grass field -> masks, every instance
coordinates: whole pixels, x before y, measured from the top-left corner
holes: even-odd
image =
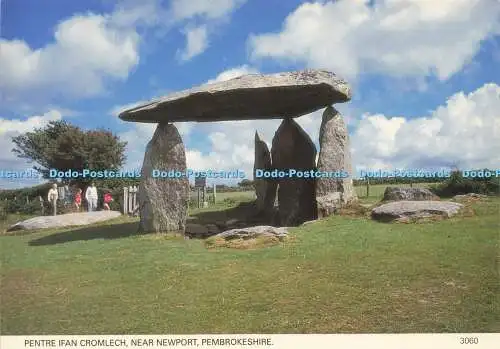
[[[1,267],[1,332],[5,335],[23,334],[228,333],[331,333],[444,332],[500,332],[499,239],[500,200],[496,198],[474,204],[475,216],[421,224],[383,224],[364,218],[334,217],[291,230],[291,240],[281,245],[254,250],[207,249],[202,240],[183,240],[157,235],[135,235],[138,220],[125,217],[99,225],[54,231],[50,230],[21,235],[0,237]],[[192,216],[224,210],[224,203],[215,207],[192,211]],[[236,193],[228,193],[228,197],[236,197]]]

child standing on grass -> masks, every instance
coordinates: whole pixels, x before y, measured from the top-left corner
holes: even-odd
[[[106,192],[104,196],[104,209],[109,211],[110,210],[109,203],[110,203],[114,200],[109,192]]]
[[[80,211],[80,207],[82,198],[82,190],[79,188],[78,187],[76,194],[75,193],[74,204],[75,206],[77,211]]]

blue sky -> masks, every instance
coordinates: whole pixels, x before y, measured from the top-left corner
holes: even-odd
[[[11,137],[44,125],[50,120],[65,119],[86,128],[107,127],[128,142],[126,169],[141,166],[145,146],[153,133],[154,125],[127,123],[116,118],[116,112],[135,103],[214,80],[221,80],[248,73],[269,73],[310,68],[328,69],[343,77],[352,85],[354,98],[351,102],[337,106],[348,124],[355,168],[436,167],[453,164],[463,167],[500,167],[500,28],[500,3],[496,0],[378,0],[303,1],[259,0],[170,0],[119,1],[103,0],[70,1],[62,0],[2,0],[0,55],[0,145],[5,151],[0,157],[0,169],[29,169],[29,164],[10,153]],[[278,120],[202,124],[194,123],[177,124],[186,145],[188,166],[199,169],[243,169],[249,173],[253,163],[253,134],[257,129],[269,145],[279,124]],[[317,144],[322,110],[296,119]],[[30,184],[0,180],[0,188]]]

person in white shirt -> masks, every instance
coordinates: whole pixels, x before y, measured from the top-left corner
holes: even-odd
[[[88,204],[88,210],[89,212],[94,211],[97,209],[97,205],[98,197],[97,190],[95,184],[92,182],[90,186],[86,188],[85,197]]]
[[[53,209],[53,214],[56,215],[56,211],[58,196],[57,184],[54,183],[48,193],[47,198],[49,202]]]

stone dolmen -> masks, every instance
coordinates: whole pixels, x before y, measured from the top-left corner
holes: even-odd
[[[333,108],[331,104],[347,102],[351,99],[351,90],[347,83],[333,73],[322,70],[307,70],[265,75],[253,73],[226,81],[209,84],[178,92],[122,112],[119,116],[122,120],[134,122],[158,123],[157,129],[147,147],[143,163],[141,184],[139,188],[140,228],[144,232],[184,232],[188,207],[189,185],[187,178],[152,178],[151,169],[172,169],[186,172],[186,157],[182,139],[173,122],[207,122],[258,119],[284,119],[273,137],[271,151],[256,132],[255,139],[255,160],[254,169],[275,170],[319,171],[332,173],[345,171],[348,177],[298,178],[255,178],[257,199],[256,204],[258,210],[266,216],[277,216],[277,225],[294,226],[310,220],[327,216],[356,199],[351,176],[351,160],[347,128],[342,116]],[[313,141],[293,119],[326,107],[322,117],[319,141],[319,157],[316,165],[317,151]],[[277,200],[277,215],[272,215]]]

